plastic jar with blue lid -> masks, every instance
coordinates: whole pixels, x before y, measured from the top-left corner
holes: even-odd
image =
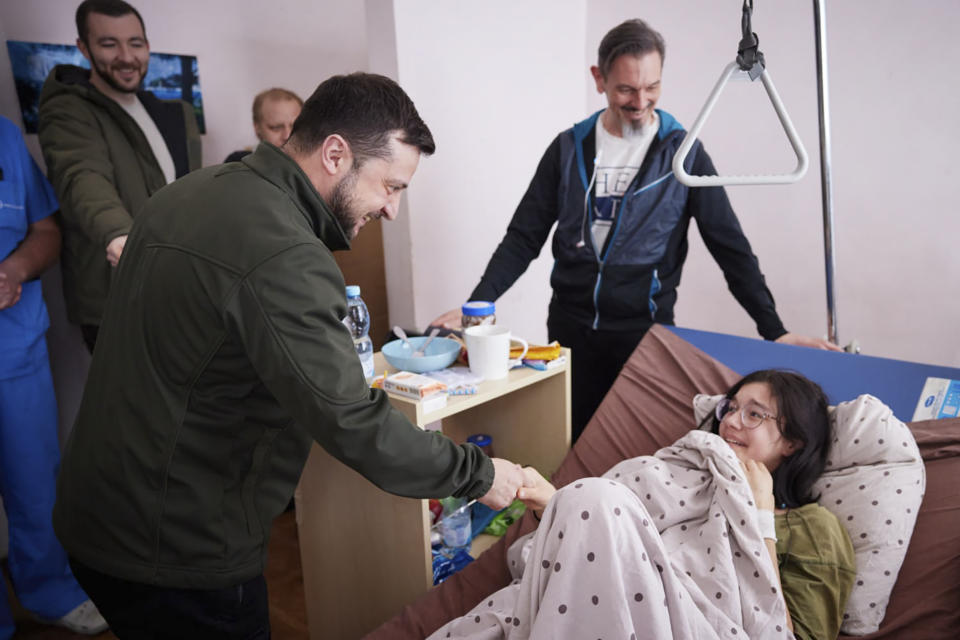
[[[495,457],[492,448],[492,436],[485,434],[475,434],[467,437],[467,442],[474,444],[480,448],[489,457]]]
[[[470,301],[463,304],[461,308],[462,316],[461,325],[463,329],[474,326],[490,324],[495,324],[496,319],[495,314],[495,306],[493,302],[485,301]]]

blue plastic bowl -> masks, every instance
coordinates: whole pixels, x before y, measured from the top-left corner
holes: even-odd
[[[383,345],[381,352],[390,365],[399,370],[421,373],[443,369],[451,365],[456,359],[460,350],[460,343],[452,339],[438,337],[433,339],[427,347],[424,356],[415,358],[412,354],[417,349],[429,338],[426,337],[410,337],[409,341],[413,348],[412,349],[401,340],[395,340]]]

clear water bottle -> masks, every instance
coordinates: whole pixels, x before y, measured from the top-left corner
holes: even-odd
[[[344,323],[350,331],[354,342],[355,348],[363,368],[364,376],[368,379],[372,378],[374,374],[373,344],[369,337],[370,321],[368,308],[360,296],[360,287],[355,285],[346,286],[346,291],[348,308]]]

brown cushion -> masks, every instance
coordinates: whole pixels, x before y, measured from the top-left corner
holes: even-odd
[[[662,327],[653,327],[641,341],[585,431],[552,478],[558,488],[580,477],[598,476],[621,460],[651,453],[674,442],[691,428],[694,419],[691,399],[698,393],[724,393],[740,376]],[[927,467],[927,488],[914,533],[881,629],[865,638],[951,637],[960,626],[960,506],[960,492],[954,488],[960,473],[960,419],[915,423],[910,426]],[[533,518],[528,514],[498,542],[468,567],[431,591],[367,637],[389,639],[425,637],[448,621],[467,612],[483,598],[511,581],[506,566],[506,549],[516,538],[534,528]]]

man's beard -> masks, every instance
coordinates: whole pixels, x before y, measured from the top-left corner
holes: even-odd
[[[621,131],[623,139],[630,139],[642,137],[649,129],[650,124],[643,119],[637,120],[623,118],[621,124]]]
[[[347,235],[353,237],[353,230],[359,218],[353,211],[355,200],[353,193],[358,177],[358,172],[356,168],[352,168],[335,186],[330,198],[329,207],[333,216]]]
[[[110,73],[110,67],[106,65],[101,64],[95,60],[94,63],[94,72],[109,86],[114,90],[121,93],[136,93],[140,89],[146,74],[146,69],[138,66],[125,65],[117,68],[132,68],[141,71],[140,79],[134,88],[126,88],[115,81]]]

